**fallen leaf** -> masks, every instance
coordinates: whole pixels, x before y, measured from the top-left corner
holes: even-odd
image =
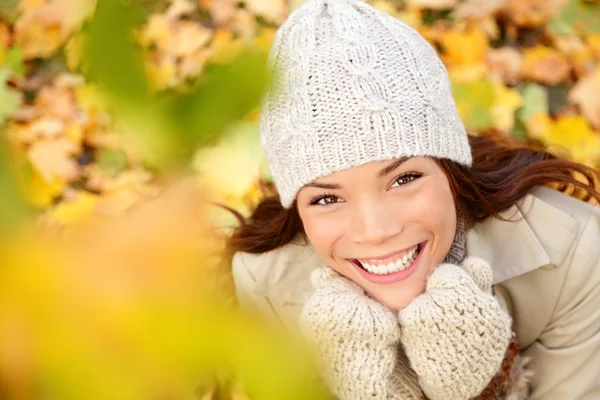
[[[517,90],[507,87],[500,83],[494,83],[494,103],[491,109],[491,112],[493,120],[493,128],[506,133],[510,132],[513,129],[515,121],[515,111],[520,108],[523,103],[523,99]]]
[[[182,17],[187,16],[193,13],[196,9],[196,5],[190,0],[171,0],[171,3],[168,9],[166,10],[165,15],[168,19],[172,20],[176,20]]]
[[[598,67],[595,72],[579,80],[572,89],[569,94],[568,98],[570,102],[579,106],[581,112],[595,129],[600,129],[600,67]]]
[[[546,23],[556,15],[567,0],[507,0],[503,8],[499,11],[502,16],[518,26],[527,27],[538,27]]]
[[[73,199],[66,201],[64,201],[57,205],[51,212],[51,216],[56,220],[61,223],[69,225],[83,220],[90,216],[94,211],[99,198],[97,195],[84,191],[77,191]]]
[[[570,66],[564,55],[552,48],[545,46],[536,46],[536,47],[524,50],[522,72],[523,76],[528,79],[552,86],[556,85],[567,79],[571,70]]]
[[[529,83],[522,88],[523,105],[517,112],[517,118],[527,126],[534,117],[541,114],[548,115],[549,111],[548,101],[549,102],[547,90],[541,85],[534,83]]]
[[[467,0],[459,3],[454,9],[452,14],[454,19],[458,20],[465,19],[482,19],[493,14],[504,6],[507,0]]]
[[[452,82],[452,88],[458,111],[465,126],[468,131],[480,131],[490,129],[494,126],[494,118],[491,111],[494,103],[495,90],[491,81],[483,80],[478,80],[471,82]]]
[[[57,0],[48,2],[31,2],[22,7],[23,13],[15,23],[15,41],[21,47],[25,59],[42,58],[51,56],[64,44],[70,35],[79,30],[84,21],[93,13],[96,5],[96,0],[84,0],[74,3],[70,0]]]
[[[74,179],[79,175],[79,171],[77,163],[72,157],[78,150],[75,144],[68,140],[63,138],[53,140],[41,140],[34,143],[28,151],[28,158],[41,176],[48,182],[53,182],[54,179],[59,178],[69,181]]]
[[[283,23],[287,15],[286,5],[284,0],[242,0],[250,12],[263,18],[269,22],[279,24]]]
[[[566,116],[560,118],[551,125],[548,130],[540,136],[547,144],[559,146],[567,150],[572,156],[577,161],[591,166],[600,167],[600,134],[593,131],[587,121],[580,116]]]
[[[202,10],[209,12],[211,16],[213,21],[218,25],[225,25],[229,23],[233,18],[238,9],[237,4],[237,0],[198,0],[199,6]]]
[[[450,9],[454,7],[458,4],[458,0],[407,0],[406,3],[409,8],[426,9],[441,10],[445,10]]]
[[[588,34],[585,40],[587,45],[597,61],[600,61],[600,34]]]
[[[510,85],[516,84],[520,78],[522,59],[521,54],[515,49],[511,47],[502,47],[495,49],[491,49],[486,53],[487,74],[490,79],[500,81]]]
[[[543,135],[548,132],[553,122],[552,118],[547,113],[542,111],[532,115],[526,122],[526,125],[528,136],[535,139],[542,139]]]
[[[578,78],[588,74],[593,71],[596,63],[592,49],[579,37],[574,35],[568,36],[559,36],[554,39],[554,47],[564,54]]]
[[[0,68],[0,127],[2,126],[8,117],[9,117],[17,111],[22,101],[22,97],[21,93],[12,89],[7,86],[7,82],[10,74],[10,71],[6,68]]]
[[[0,49],[5,48],[3,49],[7,49],[10,47],[12,40],[12,36],[10,30],[8,26],[2,22],[0,22]]]
[[[564,0],[561,5],[560,11],[557,15],[557,19],[572,27],[575,32],[582,33],[600,33],[600,24],[597,22],[600,21],[600,4],[596,4],[590,1],[576,0]]]
[[[443,51],[442,59],[448,68],[450,76],[457,81],[464,82],[472,81],[484,76],[486,70],[485,59],[489,46],[488,38],[480,31],[475,29],[470,29],[463,31],[453,30],[443,33],[439,38]]]

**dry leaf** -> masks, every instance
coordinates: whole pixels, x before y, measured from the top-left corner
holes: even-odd
[[[494,128],[500,131],[508,133],[508,132],[512,131],[515,121],[515,112],[523,105],[523,99],[517,90],[505,87],[504,85],[497,83],[494,86],[495,100],[491,110],[492,117],[494,122]]]
[[[55,140],[42,140],[34,143],[28,151],[28,158],[32,164],[44,179],[48,182],[53,182],[57,177],[68,181],[75,179],[79,174],[78,164],[71,158],[78,150],[77,146],[72,142],[64,138],[60,138]]]
[[[237,4],[237,0],[198,0],[199,6],[202,9],[210,13],[211,17],[215,24],[219,25],[223,25],[227,24],[232,20],[238,9]]]
[[[454,8],[453,17],[458,20],[463,19],[481,19],[493,14],[504,6],[507,0],[468,0],[461,2]]]
[[[554,17],[566,2],[566,0],[506,0],[504,7],[499,11],[502,15],[516,25],[526,27],[538,27],[548,22],[553,17]]]
[[[254,14],[259,16],[270,22],[278,24],[283,23],[287,15],[286,5],[284,0],[243,0],[248,10]]]
[[[595,129],[600,129],[600,67],[598,67],[595,72],[585,77],[578,81],[569,94],[569,100],[570,102],[579,106],[582,114],[583,114]]]
[[[21,8],[24,12],[15,23],[15,41],[22,48],[24,59],[42,58],[51,56],[64,44],[70,35],[79,30],[85,19],[93,13],[97,0],[81,0],[74,3],[70,0],[55,0],[54,1],[27,3]]]
[[[579,116],[566,116],[560,118],[549,126],[549,129],[540,136],[547,144],[559,146],[569,151],[573,158],[577,161],[591,166],[600,167],[600,134],[592,130],[586,120]]]
[[[465,31],[451,30],[440,35],[439,39],[444,51],[442,59],[447,66],[450,74],[455,81],[462,82],[472,81],[483,76],[486,70],[485,57],[489,47],[488,39],[481,31],[474,29],[469,29]]]
[[[11,33],[9,27],[5,24],[1,22],[0,23],[0,48],[8,48],[10,45],[12,40]]]
[[[544,46],[538,46],[524,51],[522,69],[522,73],[525,78],[552,86],[556,85],[567,79],[571,70],[570,66],[565,57],[559,52],[552,48]]]
[[[445,10],[450,9],[454,7],[458,4],[458,0],[407,0],[406,3],[409,8],[424,8],[438,10]]]
[[[504,82],[509,85],[515,85],[520,78],[522,58],[520,53],[515,49],[511,47],[503,47],[495,49],[490,49],[486,55],[486,59],[488,67],[487,72],[488,76],[490,79]]]

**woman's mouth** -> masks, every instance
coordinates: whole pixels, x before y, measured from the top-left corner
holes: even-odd
[[[422,251],[425,246],[426,242],[422,242],[412,248],[401,256],[389,257],[384,260],[362,259],[351,259],[351,261],[359,270],[366,279],[375,283],[387,283],[405,279],[412,274],[418,265]]]

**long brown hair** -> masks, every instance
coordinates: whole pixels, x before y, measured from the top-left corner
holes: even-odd
[[[519,140],[490,134],[478,136],[470,135],[469,140],[472,151],[473,163],[471,167],[465,167],[451,161],[443,159],[436,161],[447,175],[457,208],[465,214],[470,224],[481,221],[490,216],[500,218],[499,214],[517,202],[536,186],[540,185],[549,186],[585,201],[594,199],[600,204],[600,172],[587,166],[553,154],[540,143],[534,140]],[[248,221],[243,221],[230,238],[228,244],[229,253],[240,251],[251,253],[263,253],[280,247],[290,242],[299,232],[303,232],[303,227],[295,201],[290,209],[283,209],[276,194],[263,199],[254,211]]]

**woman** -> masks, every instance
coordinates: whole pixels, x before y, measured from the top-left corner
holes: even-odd
[[[324,379],[333,393],[342,399],[467,399],[471,398],[600,399],[600,210],[574,197],[600,200],[597,172],[582,165],[559,159],[540,148],[487,137],[468,137],[457,113],[446,71],[432,47],[410,27],[358,0],[310,0],[291,15],[277,33],[269,61],[275,73],[274,85],[263,101],[260,132],[278,195],[264,200],[255,211],[250,222],[240,227],[231,239],[234,278],[240,303],[254,306],[283,322],[293,332],[296,326],[319,347]]]

